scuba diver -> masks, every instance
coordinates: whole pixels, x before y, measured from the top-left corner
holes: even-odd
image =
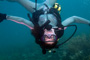
[[[35,38],[35,42],[40,45],[40,46],[42,49],[42,53],[45,54],[46,54],[46,51],[52,52],[56,52],[55,51],[54,49],[58,48],[60,46],[65,43],[75,34],[77,27],[76,25],[71,25],[69,24],[75,23],[79,23],[88,24],[90,27],[90,21],[86,19],[76,16],[73,16],[66,19],[62,22],[61,21],[60,13],[61,9],[61,7],[57,2],[56,4],[56,0],[50,1],[52,0],[47,0],[44,2],[40,4],[37,3],[37,0],[35,0],[35,3],[30,1],[31,0],[8,0],[6,1],[13,2],[17,2],[22,5],[31,13],[32,13],[32,17],[28,14],[27,14],[29,18],[29,20],[22,18],[23,17],[12,16],[5,14],[0,13],[0,22],[2,22],[4,20],[10,20],[20,24],[22,24],[26,26],[31,29],[32,34]],[[68,38],[65,42],[62,43],[57,45],[59,39],[63,36],[64,32],[64,30],[69,26],[74,26],[76,27],[75,31],[72,35],[72,36]],[[4,0],[0,0],[2,1]]]

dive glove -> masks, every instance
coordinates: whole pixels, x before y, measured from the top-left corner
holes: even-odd
[[[0,22],[2,22],[5,18],[6,20],[6,14],[4,14],[0,13]]]

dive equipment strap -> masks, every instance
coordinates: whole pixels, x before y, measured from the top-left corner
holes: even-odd
[[[48,20],[39,28],[43,28],[50,23],[50,20]]]
[[[47,8],[48,9],[49,9],[48,5],[44,3],[44,4]]]
[[[37,0],[35,0],[35,9],[37,12]]]
[[[34,25],[35,27],[36,24],[31,17],[29,13],[27,14],[29,18],[29,19]]]

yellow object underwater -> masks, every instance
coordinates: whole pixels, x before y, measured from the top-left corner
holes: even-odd
[[[60,39],[57,39],[58,42]]]
[[[50,53],[51,53],[51,50],[47,51]]]
[[[61,5],[60,5],[57,3],[55,3],[53,7],[58,10],[59,14],[60,14],[61,9]]]
[[[56,5],[54,7],[56,10],[58,6]]]

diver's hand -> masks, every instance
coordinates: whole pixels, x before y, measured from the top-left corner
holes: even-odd
[[[4,14],[0,13],[0,22],[2,22],[5,18],[6,20],[6,14]]]

